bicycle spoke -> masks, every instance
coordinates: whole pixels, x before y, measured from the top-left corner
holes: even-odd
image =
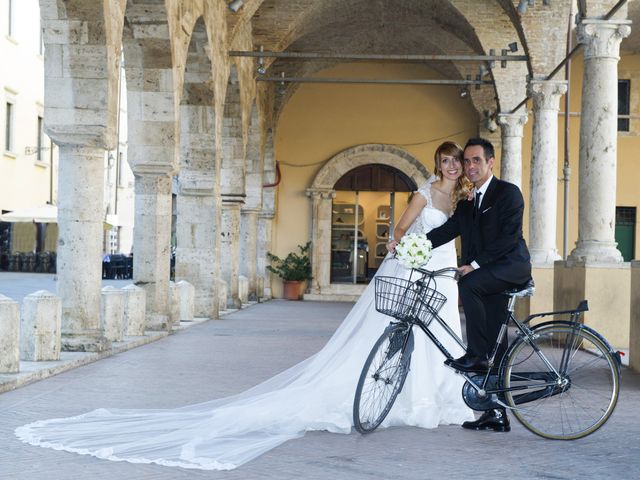
[[[410,335],[410,329],[405,325],[397,325],[379,339],[374,346],[364,366],[356,391],[356,395],[354,403],[354,426],[362,433],[373,431],[384,419],[390,410],[396,397],[400,391],[406,377],[410,357],[405,357],[405,353],[402,348]]]
[[[507,402],[515,408],[514,413],[523,425],[535,433],[549,438],[566,439],[580,438],[593,432],[608,419],[617,401],[618,383],[618,374],[615,361],[605,346],[594,336],[581,326],[559,323],[552,323],[535,330],[535,343],[541,351],[537,352],[526,340],[519,340],[519,344],[512,350],[507,361],[505,384],[506,389],[527,386],[527,390],[513,390],[506,393]],[[560,377],[552,375],[542,356],[560,373]],[[547,377],[548,381],[537,380]]]

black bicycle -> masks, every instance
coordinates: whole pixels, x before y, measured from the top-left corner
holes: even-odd
[[[494,408],[508,408],[528,430],[545,438],[567,440],[582,438],[594,432],[606,422],[615,408],[619,392],[620,356],[599,333],[579,322],[579,317],[589,308],[585,299],[575,309],[534,314],[521,321],[514,317],[515,299],[533,295],[533,281],[504,293],[509,296],[508,312],[488,362],[487,372],[456,372],[466,379],[461,393],[465,402],[472,410],[482,411]],[[394,318],[374,345],[363,367],[356,390],[353,412],[354,426],[361,434],[372,432],[383,422],[401,391],[409,371],[414,342],[413,335],[414,325],[421,329],[447,359],[453,359],[451,355],[429,328],[434,320],[466,351],[466,346],[438,314],[447,298],[437,290],[436,278],[446,278],[452,282],[458,271],[452,267],[436,271],[413,269],[410,279],[376,276],[376,310]],[[496,364],[498,347],[507,333],[510,321],[515,325],[515,337],[501,360]],[[551,316],[553,320],[532,326],[531,321]],[[417,273],[417,280],[410,280]]]

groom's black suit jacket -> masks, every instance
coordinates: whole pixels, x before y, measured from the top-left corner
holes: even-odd
[[[477,214],[474,219],[474,200],[463,200],[458,202],[455,212],[447,222],[427,234],[434,248],[446,243],[461,235],[461,259],[463,266],[474,261],[483,269],[487,269],[498,279],[517,284],[521,284],[529,280],[531,273],[530,256],[522,232],[524,202],[521,192],[517,186],[493,177],[486,191]]]

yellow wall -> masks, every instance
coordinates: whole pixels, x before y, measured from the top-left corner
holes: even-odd
[[[275,222],[273,251],[279,255],[285,254],[310,238],[310,203],[304,192],[324,163],[344,149],[364,143],[385,143],[397,145],[415,156],[432,172],[433,149],[446,138],[462,144],[477,132],[478,117],[470,102],[459,98],[456,87],[432,86],[302,84],[284,109],[278,121],[275,144],[276,158],[280,162],[283,178],[278,190],[278,202]],[[583,67],[582,58],[579,54],[572,63],[571,100],[570,111],[579,114],[570,116],[570,163],[571,167],[568,252],[574,248],[578,233],[578,178],[579,132]],[[635,165],[640,143],[636,132],[640,131],[639,120],[631,119],[631,134],[619,133],[617,206],[639,206],[637,187],[640,183],[640,170]],[[320,75],[339,77],[403,78],[439,78],[437,74],[426,67],[414,65],[374,64],[355,63],[339,65],[324,72]],[[638,114],[639,106],[640,55],[622,57],[619,66],[620,78],[631,78],[631,114]],[[525,201],[529,205],[532,116],[524,129],[522,189]],[[558,127],[558,171],[549,173],[561,179],[564,154],[564,99],[561,99]],[[557,249],[561,255],[563,247],[563,183],[558,181]],[[640,231],[636,233],[636,257],[640,256]],[[525,238],[528,238],[528,207],[525,212]],[[494,173],[499,174],[499,148]],[[274,285],[276,296],[280,285]]]
[[[301,84],[284,109],[278,120],[275,143],[276,160],[280,162],[282,181],[278,188],[278,201],[274,227],[273,250],[278,255],[285,254],[309,240],[311,228],[310,203],[304,192],[324,163],[338,153],[352,146],[369,143],[395,144],[415,156],[432,172],[433,150],[446,138],[462,143],[476,131],[477,116],[469,101],[459,98],[456,87],[444,86],[313,84]],[[339,65],[320,74],[335,77],[403,78],[439,78],[436,73],[424,67],[415,65],[375,64],[356,63]],[[280,284],[276,279],[274,294],[278,295]]]

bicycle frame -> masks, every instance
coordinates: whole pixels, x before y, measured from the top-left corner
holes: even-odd
[[[482,382],[478,385],[467,372],[459,372],[480,395],[497,395],[512,391],[525,390],[532,388],[538,390],[542,387],[558,387],[561,383],[566,371],[570,359],[566,350],[560,364],[560,372],[555,368],[535,342],[535,334],[527,325],[532,319],[552,315],[569,315],[571,321],[567,323],[576,325],[576,329],[583,327],[577,321],[579,316],[588,309],[587,302],[583,300],[575,310],[548,312],[530,315],[521,323],[514,315],[516,297],[515,293],[509,294],[508,314],[502,324],[491,354],[488,360],[488,369],[484,374]],[[544,383],[539,382],[534,385],[521,385],[508,388],[487,389],[499,348],[508,331],[508,326],[511,321],[518,329],[517,334],[525,338],[543,362],[549,369],[549,373],[544,375],[538,371],[536,380],[550,380]],[[458,269],[447,268],[432,272],[418,268],[417,271],[423,274],[422,278],[416,281],[417,285],[425,290],[433,284],[432,289],[437,286],[436,278],[443,277],[455,280],[447,274]],[[448,360],[454,358],[430,329],[422,320],[416,318],[411,324],[419,327]],[[437,312],[433,312],[433,318],[445,331],[463,350],[467,351],[467,346],[463,341],[444,321]],[[511,408],[497,397],[496,402],[506,408]],[[498,375],[502,374],[502,367],[499,368]]]

